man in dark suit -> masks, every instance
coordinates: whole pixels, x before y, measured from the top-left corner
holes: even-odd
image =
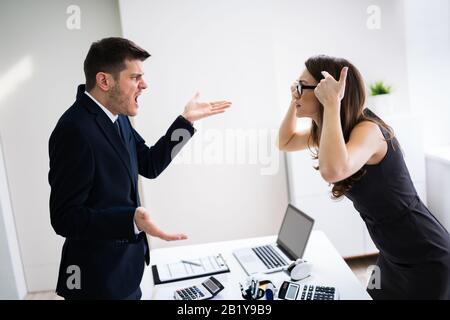
[[[156,178],[169,164],[176,154],[195,132],[192,123],[199,119],[224,112],[232,103],[226,101],[198,102],[198,93],[186,106],[182,115],[178,116],[164,135],[150,149],[131,125],[127,116],[135,116],[138,112],[138,97],[147,86],[143,76],[142,62],[149,57],[149,53],[127,39],[119,38],[106,38],[92,44],[84,62],[86,85],[79,85],[75,103],[61,116],[49,140],[50,169],[48,178],[51,187],[50,204],[51,223],[56,233],[66,238],[63,247],[56,292],[67,299],[141,299],[140,286],[145,263],[149,265],[149,248],[145,233],[170,241],[185,239],[185,234],[169,234],[161,230],[154,224],[145,208],[141,207],[138,191],[138,174],[148,178]]]

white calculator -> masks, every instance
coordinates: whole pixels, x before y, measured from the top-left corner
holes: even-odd
[[[339,300],[339,295],[337,289],[334,287],[303,284],[293,283],[295,282],[284,281],[279,291],[278,295],[278,299],[291,300]]]
[[[201,300],[210,299],[216,295],[225,288],[216,278],[211,276],[206,280],[199,285],[195,285],[190,287],[179,289],[174,292],[174,300]]]

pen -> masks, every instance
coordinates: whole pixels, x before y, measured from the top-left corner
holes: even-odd
[[[194,265],[197,266],[201,266],[201,264],[199,264],[199,263],[187,260],[181,260],[181,262],[188,264]]]
[[[252,279],[251,284],[251,293],[252,297],[254,296],[255,288],[256,288],[256,284],[255,280]]]

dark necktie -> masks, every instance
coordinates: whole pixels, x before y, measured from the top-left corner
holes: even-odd
[[[122,142],[124,142],[120,128],[120,127],[118,119],[114,122],[114,125],[120,138],[121,138]]]

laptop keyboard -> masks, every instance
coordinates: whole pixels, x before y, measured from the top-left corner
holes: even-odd
[[[264,245],[266,246],[261,246],[252,248],[252,249],[259,258],[265,265],[268,269],[271,269],[288,265],[288,262],[283,258],[275,251],[271,245]]]

